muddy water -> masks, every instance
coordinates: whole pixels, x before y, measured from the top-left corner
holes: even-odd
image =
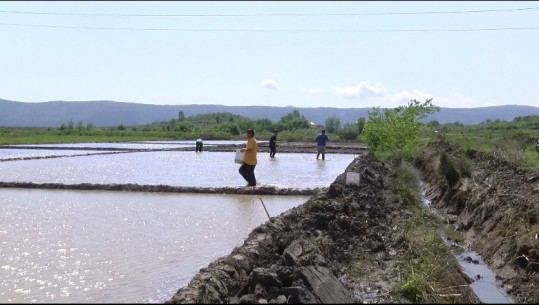
[[[191,141],[146,141],[124,142],[119,143],[117,142],[82,143],[68,143],[46,144],[22,144],[6,145],[10,147],[23,147],[46,148],[56,147],[65,148],[97,148],[104,149],[102,148],[123,149],[169,149],[187,147],[194,147],[195,143],[195,139]],[[240,141],[218,140],[208,140],[204,141],[204,145],[231,144],[245,144],[246,140]]]
[[[234,152],[207,152],[199,153],[188,151],[184,152],[174,151],[160,151],[156,152],[134,152],[117,154],[82,156],[70,158],[62,158],[0,162],[1,181],[10,182],[58,183],[69,184],[87,183],[98,184],[131,183],[149,185],[159,185],[207,187],[244,186],[247,182],[238,174],[239,165],[234,162]],[[325,161],[317,160],[315,154],[282,153],[272,160],[269,155],[260,153],[258,157],[258,162],[255,172],[259,184],[285,187],[302,188],[328,187],[338,175],[342,173],[356,156],[351,154],[328,154]]]
[[[480,255],[471,249],[463,249],[453,241],[447,238],[446,233],[446,228],[440,228],[439,233],[446,245],[459,249],[453,252],[453,253],[464,273],[474,281],[469,285],[482,303],[493,304],[491,303],[502,304],[513,303],[511,299],[500,285],[496,279],[496,275],[493,270],[489,268]],[[420,181],[420,188],[423,204],[434,213],[437,212],[435,208],[431,206],[431,202],[426,196],[426,192],[424,187],[424,183]]]
[[[278,197],[272,196],[148,193],[22,189],[0,189],[0,303],[53,303],[134,303],[163,302],[171,297],[179,287],[185,286],[198,270],[217,258],[226,255],[236,246],[241,245],[252,229],[266,221],[268,217],[258,197],[263,199],[270,215],[275,216],[306,201],[309,197],[295,196]]]
[[[87,150],[83,151],[79,150],[61,150],[63,151],[42,149],[38,150],[30,149],[0,149],[0,161],[18,158],[30,158],[52,156],[56,156],[61,155],[65,156],[76,155],[101,154],[107,151],[97,151]]]

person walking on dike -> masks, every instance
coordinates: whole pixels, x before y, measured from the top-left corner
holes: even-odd
[[[246,147],[241,149],[242,152],[244,152],[244,160],[242,164],[239,169],[239,172],[244,179],[248,182],[248,186],[256,186],[256,180],[254,172],[257,162],[257,142],[254,136],[254,131],[251,129],[247,129],[246,134],[247,140]]]
[[[322,155],[322,160],[325,160],[326,143],[330,140],[329,139],[327,135],[325,134],[325,130],[321,130],[321,133],[319,133],[315,140],[317,144],[317,157],[316,159],[318,160],[320,155]]]
[[[196,141],[196,152],[202,152],[203,144],[203,142],[201,138],[198,138]]]
[[[270,138],[269,142],[270,154],[270,158],[274,158],[275,157],[276,149],[276,139],[278,131],[276,128],[273,132],[272,136]]]

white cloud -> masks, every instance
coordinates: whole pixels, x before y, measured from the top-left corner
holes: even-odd
[[[280,91],[280,88],[276,81],[275,81],[271,79],[265,79],[261,81],[261,85],[268,89],[274,90],[276,91]]]
[[[446,97],[441,97],[439,98],[437,104],[435,101],[435,104],[441,106],[441,107],[460,108],[467,108],[482,107],[487,106],[483,103],[480,103],[470,98],[464,96],[459,93],[452,93],[452,94]]]
[[[336,95],[351,99],[368,99],[374,97],[382,97],[386,95],[386,89],[379,83],[373,86],[370,85],[364,82],[360,82],[358,85],[352,86],[340,87],[332,86],[332,90],[334,91]]]
[[[412,100],[423,102],[428,99],[433,99],[433,104],[441,107],[462,108],[480,107],[482,105],[471,98],[466,97],[458,93],[453,93],[448,96],[435,96],[429,93],[416,89],[391,93],[380,83],[374,85],[370,85],[362,81],[360,84],[353,86],[347,86],[341,87],[333,86],[332,88],[335,94],[349,100],[355,100],[351,103],[346,103],[348,107],[371,107],[365,105],[376,105],[385,108],[392,108],[406,105]]]
[[[324,90],[321,88],[310,88],[306,89],[301,89],[304,91],[311,94],[320,94],[324,93]]]

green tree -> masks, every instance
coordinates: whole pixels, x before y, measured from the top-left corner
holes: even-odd
[[[183,121],[185,119],[185,115],[183,111],[179,111],[178,115],[178,119],[179,121]]]
[[[77,123],[77,127],[76,127],[78,131],[80,131],[84,129],[83,125],[83,121],[78,121]]]
[[[369,117],[365,124],[363,132],[363,136],[372,153],[389,152],[398,153],[404,157],[412,157],[416,152],[420,137],[420,120],[429,114],[439,110],[439,107],[432,104],[432,99],[428,99],[422,103],[414,99],[409,102],[407,106],[402,106],[391,109],[383,109],[383,111],[378,107],[374,107],[369,113]]]
[[[325,122],[325,127],[326,131],[332,133],[337,132],[340,128],[340,123],[341,123],[339,118],[335,116],[330,116],[332,117],[328,117]]]
[[[291,131],[296,130],[308,128],[310,128],[310,124],[308,120],[302,115],[301,115],[297,109],[295,109],[290,113],[282,117],[277,123],[278,129],[283,130],[287,130]]]
[[[357,139],[362,132],[364,127],[365,122],[365,118],[361,118],[356,121],[352,123],[347,123],[340,129],[339,129],[337,133],[341,139],[348,140],[352,140]],[[326,128],[327,130],[327,125]]]

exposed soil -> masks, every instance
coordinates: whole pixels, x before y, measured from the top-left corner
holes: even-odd
[[[298,189],[296,188],[285,188],[269,186],[243,187],[191,187],[163,185],[142,185],[130,183],[126,184],[97,184],[87,183],[73,184],[51,183],[14,182],[0,182],[0,188],[29,188],[52,189],[98,190],[111,191],[155,192],[180,193],[202,193],[225,194],[246,194],[269,195],[312,195],[327,190],[327,188]]]
[[[387,303],[405,302],[396,294],[392,293],[403,272],[402,256],[410,250],[400,226],[402,220],[410,216],[411,212],[399,203],[388,199],[389,188],[392,182],[390,173],[383,163],[368,154],[355,159],[342,174],[337,177],[326,192],[320,192],[303,204],[269,220],[252,231],[242,246],[236,247],[230,254],[211,263],[197,274],[186,287],[182,287],[167,303]],[[467,284],[470,280],[456,268],[452,283],[456,288],[457,301],[468,303],[479,303],[477,299]],[[346,172],[360,173],[360,186],[346,184]],[[363,264],[360,268],[351,266],[360,255]]]
[[[539,170],[532,171],[517,168],[514,164],[501,160],[490,154],[473,151],[465,152],[444,142],[431,143],[417,163],[424,173],[427,184],[427,195],[435,206],[447,214],[447,221],[455,224],[455,229],[463,234],[464,239],[461,243],[471,247],[480,254],[495,272],[515,303],[539,303],[539,226],[538,222],[539,210]],[[459,159],[466,158],[470,162],[472,177],[462,177],[452,189],[440,174],[440,151],[446,151],[455,165],[459,165]]]

